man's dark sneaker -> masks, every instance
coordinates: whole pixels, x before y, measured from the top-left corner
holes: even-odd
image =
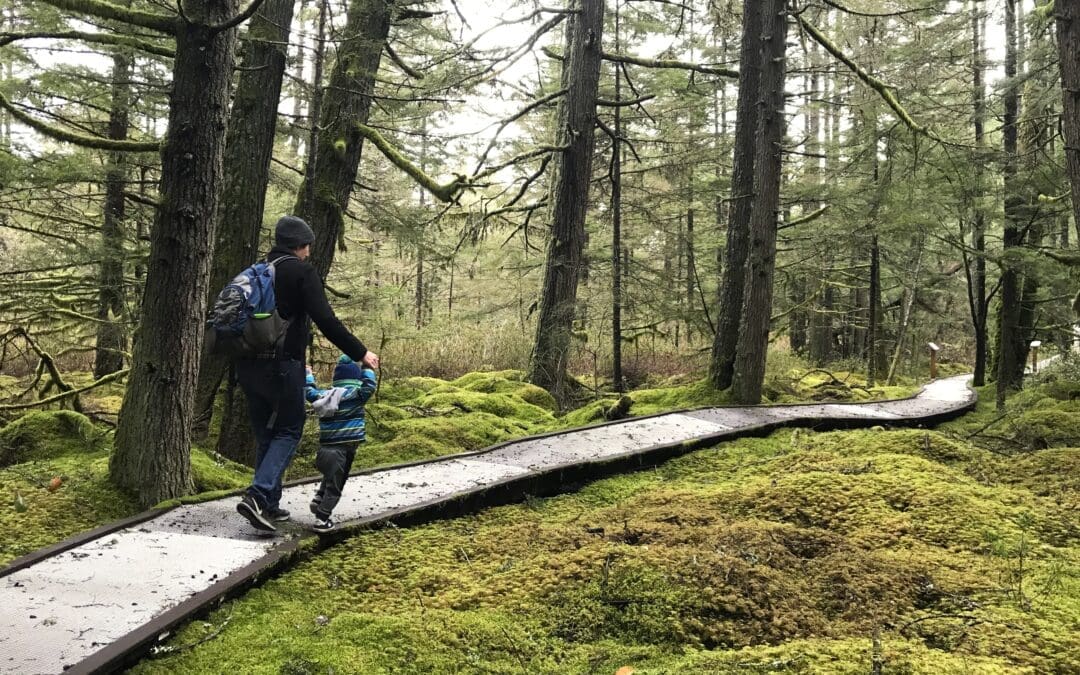
[[[245,495],[239,504],[237,504],[236,510],[249,521],[252,526],[257,529],[266,532],[272,532],[277,529],[266,517],[261,508],[251,495]]]
[[[331,531],[335,528],[335,524],[331,518],[327,517],[325,518],[317,517],[315,524],[312,528],[313,531],[317,533],[323,533]]]
[[[290,512],[279,507],[278,508],[268,509],[266,511],[266,515],[272,522],[287,522],[290,518]]]
[[[319,509],[321,502],[317,499],[310,501],[309,508],[312,514],[318,516],[319,512]]]

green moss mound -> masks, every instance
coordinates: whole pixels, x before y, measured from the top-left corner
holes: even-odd
[[[437,387],[447,385],[446,381],[435,378],[423,377],[410,377],[398,380],[387,380],[380,382],[376,395],[373,399],[374,403],[393,405],[407,403]]]
[[[62,410],[58,411],[37,411],[28,413],[0,429],[0,468],[33,460],[46,460],[73,453],[92,453],[104,448],[104,436],[86,416],[73,411]]]
[[[502,417],[530,423],[544,422],[554,420],[550,411],[529,403],[514,395],[494,393],[482,393],[465,390],[443,393],[431,393],[418,400],[421,407],[439,411],[483,412]]]
[[[216,454],[211,454],[196,448],[191,452],[191,463],[195,492],[200,493],[233,490],[245,487],[250,483],[252,469]]]
[[[454,381],[453,386],[470,391],[493,394],[511,394],[530,404],[552,412],[557,410],[557,405],[553,396],[545,390],[537,386],[524,381],[526,374],[522,371],[511,370],[486,373],[470,373]]]
[[[1040,449],[1057,446],[1080,444],[1080,401],[1062,403],[1052,399],[1045,399],[1045,403],[1041,401],[1035,404],[1035,408],[1021,413],[1010,421],[1011,432],[1016,441],[1029,448]]]

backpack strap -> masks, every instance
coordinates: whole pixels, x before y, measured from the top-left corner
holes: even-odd
[[[289,255],[285,255],[275,259],[271,261],[267,259],[267,263],[272,267],[276,267],[277,264],[283,261],[292,259],[293,260],[299,260],[298,256]]]

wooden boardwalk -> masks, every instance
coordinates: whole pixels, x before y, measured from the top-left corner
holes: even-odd
[[[236,497],[148,512],[79,536],[16,561],[0,572],[0,673],[108,672],[135,660],[181,622],[240,593],[290,564],[308,544],[326,545],[368,527],[391,523],[402,525],[461,514],[495,504],[519,501],[527,495],[554,494],[574,483],[655,464],[686,452],[743,436],[763,434],[784,426],[835,428],[930,425],[961,415],[977,402],[966,375],[933,382],[914,398],[877,403],[708,408],[632,419],[517,440],[473,453],[362,472],[350,479],[335,515],[341,529],[317,543],[305,528],[314,521],[307,508],[317,484],[305,481],[286,487],[281,506],[291,511],[295,520],[274,537],[259,536],[235,511]]]

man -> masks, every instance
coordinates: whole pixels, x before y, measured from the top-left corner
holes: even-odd
[[[336,317],[326,298],[323,283],[314,267],[306,262],[315,234],[304,220],[294,216],[284,216],[276,223],[274,247],[267,256],[267,261],[274,263],[276,304],[279,314],[290,322],[285,335],[283,348],[271,357],[238,360],[235,365],[238,382],[247,396],[251,421],[257,442],[254,479],[236,509],[257,529],[267,532],[276,531],[274,523],[289,520],[289,512],[280,508],[281,482],[299,444],[305,420],[305,355],[310,336],[308,319],[313,320],[325,337],[356,362],[377,370],[379,361]]]

